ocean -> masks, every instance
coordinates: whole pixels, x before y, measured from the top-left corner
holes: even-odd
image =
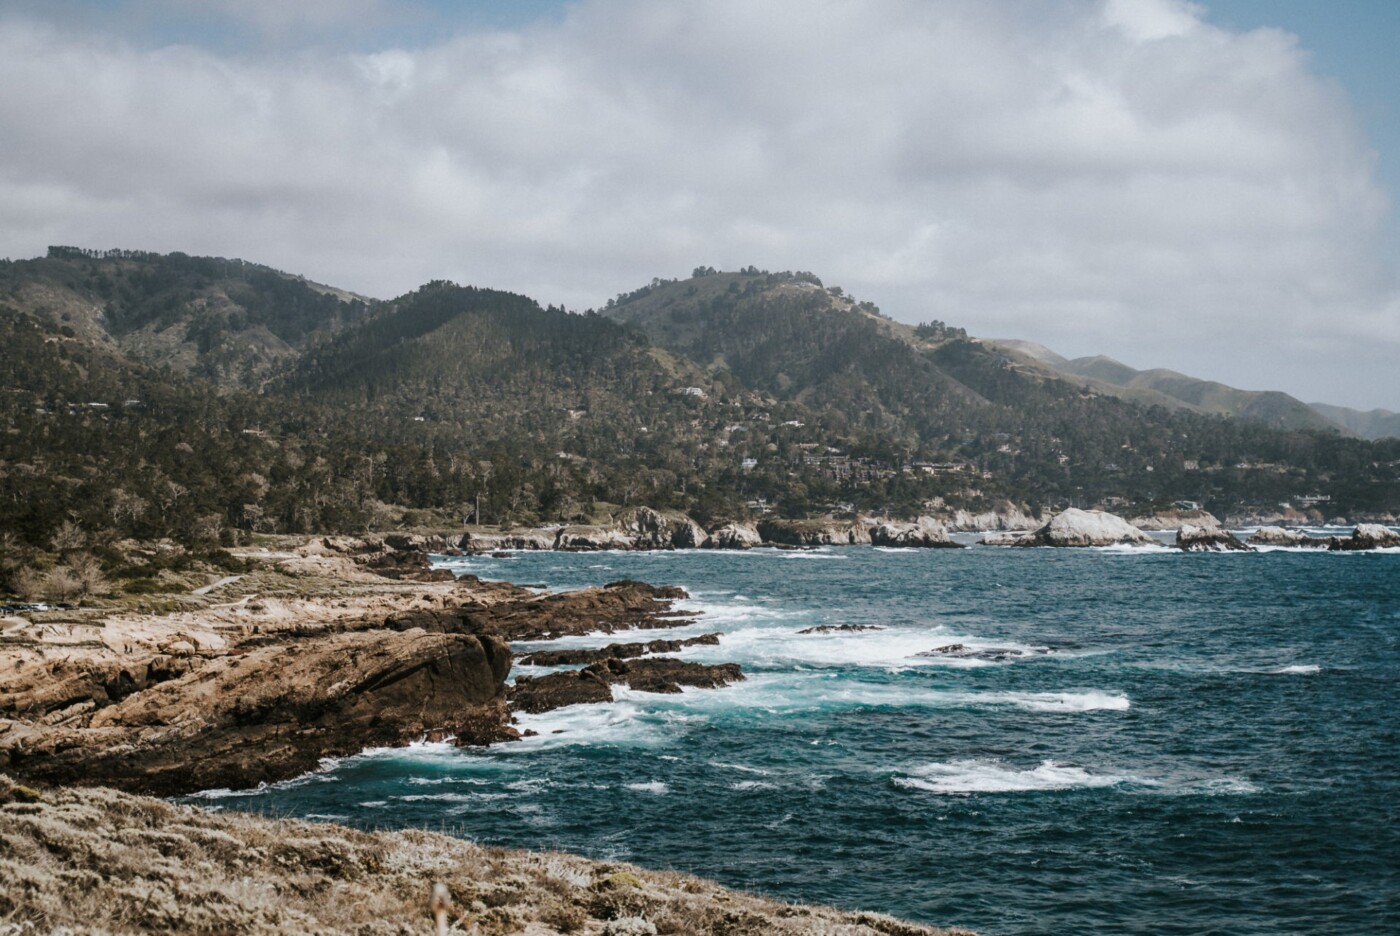
[[[193,799],[206,806],[330,820],[366,828],[427,827],[502,846],[555,849],[693,873],[779,898],[879,911],[937,925],[963,925],[985,934],[1176,933],[1400,933],[1400,552],[1332,553],[1280,549],[1251,554],[1185,554],[1163,548],[900,550],[846,547],[799,551],[518,554],[441,560],[459,572],[565,590],[628,578],[684,586],[692,597],[679,606],[703,613],[682,629],[515,645],[518,650],[722,632],[720,645],[688,648],[686,660],[741,663],[748,680],[729,688],[659,695],[620,689],[613,704],[576,706],[518,720],[537,736],[476,751],[429,743],[342,759],[307,777],[236,795],[216,790]],[[875,631],[798,634],[824,623],[872,625]]]

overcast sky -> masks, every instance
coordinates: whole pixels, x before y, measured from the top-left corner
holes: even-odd
[[[1247,0],[890,0],[886,2],[593,0],[470,4],[373,0],[0,0],[0,256],[36,257],[51,243],[243,257],[382,298],[439,278],[512,290],[580,310],[657,277],[686,276],[694,265],[809,270],[904,321],[942,319],[979,335],[1035,339],[1068,356],[1104,353],[1138,367],[1163,366],[1253,389],[1282,389],[1308,400],[1400,410],[1400,271],[1393,108],[1395,66],[1366,79],[1368,56],[1400,46],[1400,3],[1329,3],[1327,31],[1310,40],[1272,23],[1267,5]]]

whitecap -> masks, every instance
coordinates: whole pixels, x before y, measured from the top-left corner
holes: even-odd
[[[658,795],[663,795],[669,793],[669,786],[665,783],[661,781],[653,781],[645,783],[630,783],[625,785],[626,789]]]
[[[1321,666],[1316,664],[1295,664],[1268,671],[1270,675],[1316,674],[1321,672]]]
[[[730,784],[730,789],[737,791],[745,791],[769,789],[776,789],[775,784],[766,781],[750,780],[745,781],[741,781]]]
[[[959,760],[943,763],[933,763],[909,770],[909,776],[896,776],[893,782],[900,787],[939,794],[961,794],[1048,791],[1076,788],[1103,788],[1130,781],[1130,777],[1112,774],[1093,774],[1083,768],[1046,760],[1033,769],[1017,769],[994,761],[972,760]]]

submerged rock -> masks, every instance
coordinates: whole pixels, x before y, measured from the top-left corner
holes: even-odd
[[[1176,533],[1176,547],[1184,551],[1201,552],[1254,551],[1253,547],[1241,542],[1232,532],[1213,527],[1201,527],[1187,524],[1180,527]]]
[[[842,633],[856,633],[885,630],[883,626],[876,625],[854,624],[842,624],[840,625],[821,625],[807,628],[797,631],[799,635]]]

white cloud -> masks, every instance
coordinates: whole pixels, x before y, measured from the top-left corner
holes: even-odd
[[[681,5],[624,0],[576,4],[562,17],[521,30],[462,33],[423,47],[355,55],[306,50],[274,58],[179,47],[150,50],[10,18],[0,28],[0,255],[32,256],[52,241],[239,255],[382,296],[440,277],[508,288],[582,308],[658,275],[682,275],[698,263],[812,270],[905,320],[940,318],[980,333],[1035,338],[1069,354],[1094,353],[1342,402],[1399,406],[1396,268],[1379,250],[1392,217],[1368,147],[1340,90],[1314,76],[1292,36],[1270,29],[1237,36],[1203,22],[1199,6],[1171,0],[1042,3],[897,0],[852,5],[712,0]],[[316,16],[373,15],[375,0],[304,6],[298,22],[278,24],[280,3],[246,8],[266,29],[303,27]]]

